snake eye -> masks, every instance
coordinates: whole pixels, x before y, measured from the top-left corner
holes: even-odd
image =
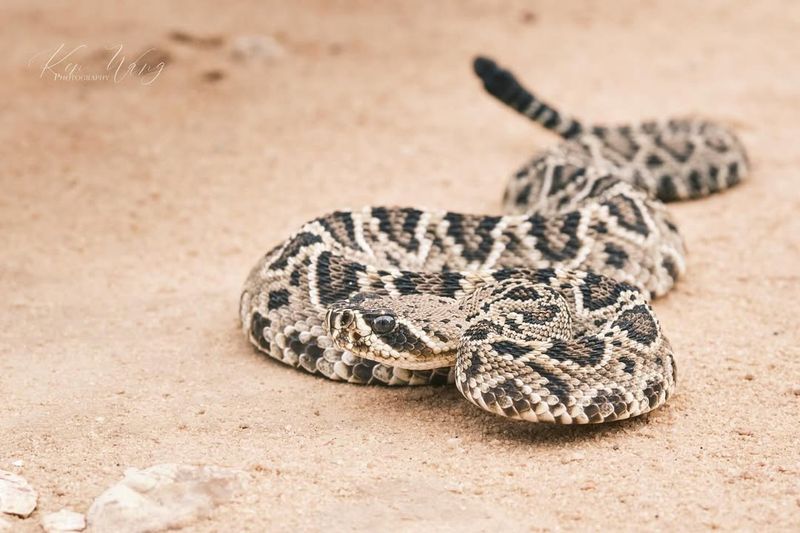
[[[380,315],[373,320],[371,325],[374,332],[378,334],[383,334],[387,333],[391,331],[395,328],[396,322],[394,317],[390,315]]]

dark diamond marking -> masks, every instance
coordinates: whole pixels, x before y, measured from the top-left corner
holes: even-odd
[[[604,250],[607,255],[606,261],[608,265],[618,268],[623,268],[628,260],[628,254],[620,247],[608,241],[605,245]]]
[[[559,340],[555,341],[551,347],[547,350],[546,355],[552,359],[561,362],[575,362],[583,367],[591,366],[595,366],[601,362],[603,358],[605,348],[605,344],[602,340],[595,338],[583,338],[573,342],[567,342]]]
[[[627,333],[628,338],[645,345],[649,345],[656,341],[658,337],[658,328],[650,313],[645,305],[640,304],[635,307],[624,312],[612,325],[619,328]]]

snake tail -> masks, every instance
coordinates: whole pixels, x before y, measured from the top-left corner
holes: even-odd
[[[474,71],[482,81],[485,88],[490,94],[502,102],[525,116],[560,135],[563,139],[571,139],[581,134],[586,128],[578,121],[561,113],[549,104],[539,99],[523,86],[511,72],[498,66],[493,60],[479,55],[473,62]]]

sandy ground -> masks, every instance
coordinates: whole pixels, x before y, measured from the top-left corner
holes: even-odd
[[[791,2],[559,2],[507,3],[242,2],[221,9],[219,2],[86,3],[6,1],[2,9],[0,111],[0,296],[0,468],[23,474],[40,493],[39,510],[18,528],[34,531],[41,515],[67,506],[82,511],[129,466],[143,467],[164,462],[210,463],[244,468],[256,479],[250,495],[216,510],[196,530],[411,530],[423,527],[448,531],[651,529],[797,530],[800,526],[800,453],[798,449],[800,270],[800,153],[797,148],[800,119],[800,4]],[[542,95],[582,118],[618,122],[665,115],[701,114],[735,124],[751,153],[754,169],[748,182],[720,196],[672,206],[690,250],[688,274],[671,294],[654,304],[678,355],[680,393],[652,416],[602,427],[564,428],[513,423],[473,408],[452,388],[394,390],[338,384],[301,373],[258,355],[244,339],[236,319],[240,285],[257,257],[306,220],[334,208],[367,204],[417,205],[475,212],[497,212],[504,181],[533,151],[557,141],[486,97],[469,70],[472,55],[487,53],[514,69]],[[55,80],[42,66],[61,42],[68,48],[86,45],[67,61],[81,66],[79,73],[106,72],[110,46],[122,45],[126,63],[153,46],[149,60],[167,60],[161,74],[100,81]],[[278,58],[232,57],[239,36],[270,36],[282,47]]]

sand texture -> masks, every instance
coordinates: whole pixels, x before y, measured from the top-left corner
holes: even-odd
[[[504,531],[643,529],[800,530],[800,149],[800,3],[787,1],[385,2],[86,2],[5,0],[2,9],[0,97],[0,468],[23,476],[39,493],[38,510],[26,521],[4,516],[20,531],[37,531],[41,516],[66,508],[82,512],[127,469],[172,462],[242,468],[253,478],[249,491],[192,526],[197,531],[385,530]],[[565,428],[513,423],[467,404],[454,387],[393,389],[339,384],[299,372],[258,354],[243,338],[237,316],[240,287],[256,259],[306,220],[337,208],[386,203],[496,214],[506,178],[537,150],[558,141],[485,95],[469,68],[474,54],[485,53],[513,69],[545,99],[590,122],[622,122],[677,115],[702,115],[734,124],[749,149],[754,169],[745,183],[719,196],[671,206],[689,248],[687,275],[654,306],[677,354],[679,390],[663,409],[640,419],[598,427]],[[107,64],[129,63],[152,48],[143,60],[164,69],[98,80],[57,78],[42,66],[61,43],[81,50],[55,69],[78,64],[77,74],[108,73]]]

